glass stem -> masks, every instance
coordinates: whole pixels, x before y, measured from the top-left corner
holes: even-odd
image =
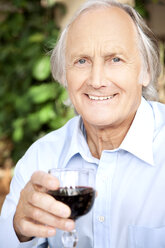
[[[77,244],[78,240],[78,238],[75,228],[73,231],[69,232],[63,232],[62,239],[62,241],[64,248],[75,248]]]

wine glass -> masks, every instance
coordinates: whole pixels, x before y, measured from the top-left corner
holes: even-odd
[[[73,169],[63,168],[54,168],[49,170],[49,173],[58,178],[58,179],[60,183],[60,187],[56,190],[50,190],[47,192],[57,200],[62,202],[69,206],[71,210],[71,214],[70,219],[77,220],[79,217],[84,215],[88,213],[91,209],[93,205],[95,198],[95,170],[88,168]],[[62,241],[64,248],[72,248],[76,247],[78,241],[78,237],[75,228],[73,231],[69,232],[63,232],[62,239]]]

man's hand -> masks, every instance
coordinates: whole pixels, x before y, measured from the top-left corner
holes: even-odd
[[[46,193],[49,190],[56,190],[59,186],[59,181],[53,176],[49,174],[44,172],[38,171],[33,174],[30,180],[25,187],[21,192],[19,201],[16,210],[13,222],[13,225],[18,238],[22,242],[28,241],[33,237],[47,237],[54,236],[56,232],[56,228],[68,231],[71,231],[74,227],[74,222],[67,218],[70,216],[71,212],[70,208],[66,205],[61,202],[57,201],[51,196]]]

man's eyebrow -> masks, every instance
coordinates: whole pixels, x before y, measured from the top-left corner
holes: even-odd
[[[117,56],[119,56],[120,58],[120,56],[126,59],[129,59],[129,55],[131,55],[127,53],[129,52],[124,49],[120,47],[115,47],[117,48],[109,48],[109,49],[107,48],[104,52],[102,56],[106,58],[111,58]]]
[[[104,51],[104,52],[105,57],[107,53],[108,56],[108,54],[111,55],[122,54],[120,55],[124,54],[122,55],[126,54],[126,52],[124,48],[120,47],[106,47]]]
[[[70,57],[68,58],[72,60],[80,58],[87,58],[91,56],[86,54],[88,53],[81,53],[73,52],[75,53],[71,53],[68,57]]]
[[[106,54],[105,52],[103,56],[106,57],[111,57],[123,55],[125,54],[121,52],[107,52]]]
[[[117,55],[119,56],[123,56],[128,57],[128,55],[126,53],[125,49],[124,49],[121,47],[110,47],[112,46],[108,47],[103,51],[102,50],[101,56],[104,57],[112,57]],[[93,56],[94,55],[90,53],[90,50],[89,52],[87,51],[82,53],[81,51],[75,51],[77,50],[73,51],[67,54],[67,56],[69,59],[70,60],[75,60],[79,58],[92,58]]]

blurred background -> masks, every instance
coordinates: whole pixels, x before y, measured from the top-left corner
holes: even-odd
[[[33,142],[52,130],[59,128],[67,122],[70,118],[74,116],[74,111],[68,99],[68,95],[65,89],[56,82],[53,81],[50,71],[50,54],[52,49],[56,43],[59,33],[73,13],[85,0],[37,0],[33,1],[25,0],[0,0],[0,206],[9,189],[9,185],[15,164]],[[118,1],[132,5],[145,19],[159,40],[162,68],[162,72],[158,83],[159,101],[165,103],[165,7],[165,0],[122,0]]]

